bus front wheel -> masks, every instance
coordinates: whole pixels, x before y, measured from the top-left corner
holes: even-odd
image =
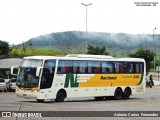
[[[59,90],[61,91],[57,91],[59,92],[57,93],[55,101],[58,102],[63,102],[66,97],[66,92],[63,90]]]
[[[118,87],[115,91],[114,95],[114,99],[119,100],[122,98],[122,94],[123,94],[121,89],[119,88]]]

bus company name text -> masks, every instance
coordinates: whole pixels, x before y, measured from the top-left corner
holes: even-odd
[[[101,80],[116,80],[117,78],[117,76],[113,76],[115,77],[111,76],[106,76],[108,77],[101,76]]]

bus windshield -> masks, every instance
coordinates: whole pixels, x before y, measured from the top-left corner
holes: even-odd
[[[17,77],[17,86],[20,88],[37,88],[39,84],[39,77],[36,77],[36,73],[37,67],[41,67],[43,62],[42,60],[37,60],[33,59],[35,60],[28,59],[30,60],[25,59],[23,60],[22,61],[20,65],[20,68],[19,73]]]

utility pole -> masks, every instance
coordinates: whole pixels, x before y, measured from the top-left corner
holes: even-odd
[[[86,4],[82,3],[80,3],[86,7],[86,55],[87,53],[88,41],[87,28],[87,7],[90,5],[92,5],[92,3]]]
[[[155,40],[154,39],[155,35],[154,37],[156,28],[154,28],[153,31],[153,36],[154,48],[154,76],[156,74],[155,71],[156,67],[155,69],[155,61],[156,51],[155,48],[156,50],[155,45]]]

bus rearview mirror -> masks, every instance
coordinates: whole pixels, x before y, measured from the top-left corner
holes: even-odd
[[[17,66],[12,66],[11,69],[11,75],[16,75],[18,74],[14,74],[14,70],[15,68],[19,68],[19,65],[15,65]]]
[[[38,77],[42,77],[40,75],[41,71],[43,68],[42,67],[38,67],[36,71],[36,76]]]

